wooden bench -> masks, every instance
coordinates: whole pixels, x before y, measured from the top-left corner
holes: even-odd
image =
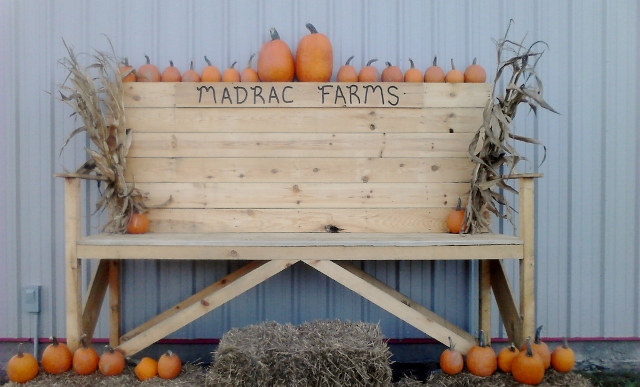
[[[493,289],[509,338],[519,344],[534,331],[534,253],[533,176],[519,178],[519,236],[494,234],[456,235],[446,233],[445,220],[460,196],[465,202],[473,166],[468,157],[469,142],[480,125],[492,86],[488,84],[340,84],[336,83],[176,84],[129,83],[126,87],[127,126],[135,131],[125,174],[148,196],[150,205],[172,201],[149,212],[151,231],[143,235],[81,235],[81,194],[79,178],[66,178],[67,339],[71,348],[76,348],[82,332],[92,336],[104,296],[108,290],[110,306],[110,343],[130,356],[296,263],[307,264],[444,344],[451,336],[461,352],[467,353],[475,337],[348,262],[363,260],[480,260],[479,328],[490,333],[490,296]],[[192,260],[244,260],[247,264],[129,332],[120,333],[120,261],[127,259]],[[520,259],[520,301],[516,302],[503,266],[503,259]],[[100,260],[82,301],[81,263],[84,259]]]

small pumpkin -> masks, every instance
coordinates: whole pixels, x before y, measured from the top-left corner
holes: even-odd
[[[68,371],[72,366],[72,354],[68,347],[63,343],[59,343],[56,337],[51,337],[52,343],[46,347],[42,355],[41,362],[44,371],[50,374],[59,374]]]
[[[551,354],[550,361],[552,366],[555,370],[559,372],[564,373],[568,372],[572,370],[575,364],[575,355],[572,349],[568,345],[567,338],[565,337],[562,345],[557,346]]]
[[[119,74],[120,74],[122,78],[122,82],[136,82],[136,75],[135,71],[133,67],[129,65],[128,60],[129,59],[125,57],[119,67]]]
[[[498,367],[502,372],[509,373],[511,372],[512,366],[513,361],[520,352],[512,342],[510,346],[502,348],[499,352],[497,357]]]
[[[409,57],[410,67],[405,73],[404,76],[404,82],[410,82],[419,83],[423,82],[423,76],[421,71],[416,68],[415,68],[413,60]]]
[[[182,77],[180,71],[175,66],[174,68],[174,64],[172,60],[169,61],[170,65],[164,69],[161,75],[161,81],[164,82],[180,82],[182,81]]]
[[[381,74],[381,82],[403,82],[403,75],[401,70],[398,66],[394,66],[389,62],[385,62],[386,67],[383,70]]]
[[[455,350],[455,345],[449,336],[449,347],[443,351],[440,357],[440,366],[443,372],[450,375],[454,375],[460,373],[464,366],[464,362],[462,354],[459,351]]]
[[[207,56],[204,56],[205,62],[208,64],[203,69],[201,73],[201,82],[221,82],[221,74],[218,68],[211,63]]]
[[[354,57],[353,55],[349,57],[345,64],[340,67],[337,74],[336,78],[337,82],[358,82],[358,73],[353,65],[349,64]]]
[[[235,68],[237,61],[234,61],[229,68],[225,69],[225,70],[222,75],[222,82],[239,82],[241,81],[241,77],[240,72],[236,69]]]
[[[531,344],[533,352],[539,354],[543,361],[546,370],[549,368],[551,363],[551,355],[549,347],[546,343],[542,342],[540,338],[542,329],[543,329],[543,324],[536,329],[534,341]],[[526,343],[521,347],[521,351],[526,351]]]
[[[194,70],[194,63],[193,59],[190,63],[190,68],[183,73],[182,76],[182,82],[193,82],[197,83],[202,81],[201,80],[200,76],[197,71]]]
[[[143,357],[138,363],[134,369],[134,372],[138,379],[142,381],[155,377],[158,373],[158,364],[154,358],[148,357]]]
[[[125,358],[121,351],[114,350],[111,346],[106,346],[105,352],[100,356],[99,363],[99,369],[102,374],[106,376],[115,376],[120,375],[123,371],[125,367]]]
[[[445,76],[445,82],[448,83],[463,83],[464,81],[464,73],[457,69],[456,70],[453,59],[451,59],[451,70],[448,71]]]
[[[380,82],[380,75],[376,67],[375,68],[372,64],[378,60],[376,59],[372,59],[367,62],[366,66],[361,69],[358,76],[358,82]]]
[[[86,340],[86,334],[83,334],[80,339],[81,346],[73,353],[72,367],[75,372],[80,375],[88,375],[93,373],[97,370],[99,362],[99,356],[93,347],[87,345]]]
[[[146,213],[133,212],[127,226],[127,233],[132,234],[143,234],[147,232],[149,228],[149,221]]]
[[[527,337],[525,345],[525,350],[520,352],[513,361],[511,371],[514,379],[520,383],[531,385],[536,385],[540,383],[544,377],[545,369],[542,358],[536,353],[532,351],[532,347],[530,337]]]
[[[163,379],[174,379],[181,373],[182,369],[182,364],[180,359],[178,355],[169,350],[159,358],[158,363],[158,375]]]
[[[477,64],[477,58],[474,58],[472,64],[468,66],[465,70],[464,75],[464,83],[484,83],[486,80],[486,72],[483,67]]]
[[[25,383],[35,378],[39,371],[39,365],[34,356],[29,353],[23,353],[23,345],[21,342],[18,346],[17,354],[12,357],[8,362],[6,370],[9,380],[16,383]]]
[[[445,74],[443,70],[437,63],[437,56],[434,58],[432,66],[426,69],[424,76],[424,82],[429,83],[445,83]]]
[[[146,60],[145,64],[141,65],[137,72],[137,79],[136,77],[137,82],[161,82],[161,74],[159,70],[155,65],[151,64],[149,56],[145,55]]]
[[[469,372],[476,376],[485,377],[492,375],[497,370],[497,358],[495,352],[491,347],[486,345],[484,332],[481,329],[479,336],[479,342],[468,351],[466,359],[466,365]]]
[[[319,33],[311,23],[307,23],[306,27],[311,33],[302,37],[298,44],[295,59],[295,71],[298,81],[303,82],[328,82],[331,78],[333,70],[333,49],[330,40],[325,34]]]
[[[461,199],[459,198],[455,209],[448,214],[446,221],[446,225],[449,232],[457,234],[464,230],[465,230],[466,226],[464,225],[465,211],[461,207]]]
[[[270,31],[271,40],[263,44],[258,54],[257,70],[260,80],[264,82],[289,82],[294,79],[295,71],[295,64],[292,52],[287,43],[281,40],[276,28],[271,28]]]
[[[259,80],[258,74],[256,70],[252,68],[252,60],[256,54],[255,53],[250,56],[250,57],[248,61],[247,66],[241,73],[240,76],[240,81],[243,82],[258,82]]]

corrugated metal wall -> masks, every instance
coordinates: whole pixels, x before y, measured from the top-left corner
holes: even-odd
[[[356,0],[306,1],[123,1],[1,1],[0,6],[2,34],[0,52],[1,139],[0,174],[0,339],[33,336],[33,317],[20,309],[20,288],[24,285],[43,285],[43,299],[40,336],[64,335],[63,202],[61,181],[51,178],[54,172],[74,169],[85,160],[83,139],[74,140],[60,157],[59,150],[74,125],[70,110],[52,97],[66,75],[57,61],[65,55],[62,38],[78,52],[109,49],[104,34],[111,39],[117,54],[140,66],[146,53],[161,67],[171,59],[183,70],[193,58],[201,69],[205,54],[220,68],[238,60],[241,67],[268,37],[268,29],[275,25],[284,41],[295,47],[309,21],[333,40],[336,70],[351,54],[357,67],[372,58],[399,64],[406,70],[409,56],[423,70],[437,53],[443,65],[452,57],[463,68],[476,56],[492,75],[495,69],[495,39],[503,35],[510,18],[514,19],[511,38],[529,43],[542,39],[550,45],[538,68],[545,85],[545,98],[562,114],[556,115],[543,111],[537,118],[522,109],[517,124],[519,133],[538,138],[547,145],[547,161],[538,169],[543,153],[541,147],[521,147],[530,160],[522,169],[546,174],[538,183],[537,252],[537,317],[547,336],[598,337],[640,337],[640,270],[638,242],[638,6],[635,0],[608,2],[604,0],[544,1],[372,1]],[[296,266],[171,336],[177,338],[220,337],[227,329],[267,319],[296,322],[328,317],[381,322],[385,335],[396,338],[424,336],[305,266]],[[468,290],[476,285],[477,265],[463,262],[430,262],[362,263],[365,269],[464,328],[475,330],[477,299],[468,297]],[[222,262],[126,262],[124,280],[124,330],[129,329],[217,279],[239,264]],[[104,219],[94,216],[86,222],[86,232],[94,232]],[[107,337],[106,326],[103,319],[96,336]],[[493,336],[503,335],[496,315]],[[96,186],[90,183],[86,195],[96,197]],[[517,266],[510,265],[511,276],[517,277]],[[510,230],[509,223],[496,226]]]

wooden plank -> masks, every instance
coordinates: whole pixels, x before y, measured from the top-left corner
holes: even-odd
[[[485,340],[488,345],[491,343],[491,283],[490,260],[482,260],[479,264],[479,330],[483,330],[485,335]]]
[[[129,157],[276,157],[370,157],[374,158],[393,157],[467,157],[468,147],[473,135],[469,133],[347,133],[176,133],[134,133],[133,143],[130,149]]]
[[[404,208],[382,209],[219,209],[154,209],[148,213],[151,232],[197,233],[262,232],[266,230],[270,232],[325,232],[325,226],[330,224],[340,228],[349,233],[374,232],[379,233],[416,233],[447,232],[445,221],[451,210],[450,206],[440,208]]]
[[[80,182],[80,179],[74,178],[65,178],[65,270],[66,284],[65,288],[66,298],[66,320],[67,344],[72,352],[79,347],[79,339],[82,333],[82,316],[81,261],[77,255],[77,248],[76,244],[81,236]]]
[[[488,83],[474,85],[461,83],[453,84],[444,84],[424,83],[422,85],[424,89],[424,106],[433,107],[454,107],[458,106],[471,107],[485,107],[489,101],[491,94],[492,85]]]
[[[491,286],[493,290],[502,321],[509,338],[520,349],[525,342],[521,342],[522,336],[522,321],[519,314],[517,305],[503,262],[499,260],[490,260]]]
[[[273,260],[248,272],[234,280],[228,282],[212,293],[204,297],[200,300],[171,315],[125,342],[117,347],[127,355],[133,355],[153,343],[175,331],[248,290],[263,282],[297,262],[297,260]]]
[[[166,108],[171,107],[175,107],[175,83],[153,82],[155,83],[142,82],[144,83],[128,83],[124,84],[124,95],[123,102],[126,107],[162,107]]]
[[[476,343],[473,336],[452,324],[436,314],[420,305],[363,271],[358,269],[347,263],[338,263],[327,260],[304,260],[305,263],[312,267],[392,314],[439,341],[448,344],[448,338],[451,337],[459,351],[464,354]]]
[[[87,335],[86,341],[91,342],[99,316],[108,285],[109,275],[109,261],[105,260],[100,260],[97,264],[91,278],[85,298],[83,307],[82,322],[82,332]]]
[[[129,331],[120,338],[120,342],[125,342],[156,325],[189,306],[200,301],[209,295],[215,293],[227,284],[236,280],[251,271],[265,264],[268,261],[252,261],[203,289],[181,302],[177,304],[137,327]]]
[[[120,271],[121,263],[116,260],[110,260],[109,263],[109,336],[109,342],[111,347],[115,347],[119,344],[119,340],[121,332],[121,328],[120,324],[121,320],[120,286]]]
[[[520,263],[520,315],[522,319],[522,336],[516,339],[521,342],[525,342],[527,336],[533,337],[535,332],[535,237],[534,178],[521,178],[519,181],[519,234],[523,241],[523,258]]]
[[[483,120],[483,108],[415,108],[399,109],[367,108],[333,109],[329,115],[324,108],[305,108],[293,109],[283,108],[253,109],[245,114],[235,108],[204,109],[200,108],[126,108],[127,126],[132,128],[136,133],[151,132],[177,133],[182,132],[251,132],[258,133],[263,132],[322,133],[329,129],[335,133],[395,133],[410,132],[459,133],[464,132],[475,133]]]

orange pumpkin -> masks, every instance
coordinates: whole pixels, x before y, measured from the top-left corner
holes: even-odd
[[[174,65],[172,60],[170,60],[170,66],[166,67],[163,71],[161,75],[161,81],[164,82],[180,82],[182,81],[182,77],[180,72]]]
[[[449,347],[443,351],[440,357],[440,366],[442,371],[450,375],[454,375],[460,373],[464,366],[464,362],[462,354],[459,351],[455,350],[455,345],[449,336]]]
[[[497,358],[493,349],[485,344],[485,338],[484,333],[481,329],[479,336],[479,343],[471,348],[467,353],[466,362],[467,369],[474,375],[482,377],[486,377],[491,375],[497,370]]]
[[[533,352],[539,354],[543,362],[545,369],[549,368],[551,363],[551,355],[550,350],[547,344],[541,341],[540,337],[543,326],[543,324],[536,329],[534,342],[531,345]],[[521,347],[521,351],[526,351],[526,343]]]
[[[120,64],[119,69],[119,74],[120,74],[122,78],[122,82],[136,82],[136,76],[135,71],[133,67],[129,65],[128,60],[128,58],[124,58],[123,62]]]
[[[424,76],[424,82],[429,83],[441,83],[445,82],[445,74],[441,67],[438,66],[437,61],[437,56],[434,58],[432,66],[426,69]]]
[[[512,368],[512,363],[515,358],[520,352],[512,342],[511,345],[507,347],[502,348],[499,352],[497,357],[498,367],[501,371],[506,373],[510,373]]]
[[[240,81],[243,82],[258,82],[259,80],[258,74],[256,70],[253,69],[252,64],[252,60],[256,54],[255,53],[250,56],[250,57],[247,64],[247,67],[241,72],[240,77]]]
[[[16,383],[25,383],[35,378],[39,371],[39,365],[34,356],[29,353],[24,353],[22,348],[23,344],[21,342],[18,346],[17,354],[12,357],[8,362],[6,370],[9,380]]]
[[[468,66],[465,70],[464,75],[464,83],[484,83],[486,80],[486,72],[483,67],[476,63],[476,58],[474,58],[472,64]]]
[[[158,363],[153,358],[147,357],[143,357],[139,362],[134,369],[134,373],[135,373],[139,380],[144,381],[151,378],[155,377],[158,373]]]
[[[127,233],[132,234],[143,234],[147,232],[149,227],[149,221],[146,213],[140,213],[134,212],[132,214],[127,227]]]
[[[221,74],[219,70],[216,66],[213,66],[206,56],[204,56],[205,62],[208,64],[203,69],[201,73],[201,82],[221,82]]]
[[[331,79],[333,68],[333,51],[331,43],[327,36],[318,32],[311,23],[307,23],[306,27],[311,33],[302,37],[297,46],[295,61],[295,71],[298,81],[303,82],[327,82]]]
[[[173,379],[179,375],[182,369],[182,364],[180,358],[176,354],[169,350],[159,358],[158,363],[158,374],[161,378],[166,379]]]
[[[200,76],[197,71],[194,70],[194,61],[191,61],[189,69],[185,71],[182,75],[182,82],[193,82],[197,83],[202,81],[201,80]]]
[[[105,352],[100,356],[99,363],[99,369],[102,374],[106,376],[113,376],[120,375],[123,371],[125,367],[125,358],[122,352],[115,350],[109,346],[106,346]]]
[[[271,41],[264,43],[260,50],[258,55],[257,70],[260,80],[264,82],[289,82],[294,79],[295,71],[295,64],[293,56],[289,47],[285,42],[281,40],[277,31],[275,28],[270,28]]]
[[[451,211],[448,216],[446,220],[446,226],[450,233],[459,233],[467,227],[464,225],[465,211],[461,207],[461,200],[459,197],[455,210]]]
[[[460,70],[456,69],[452,58],[451,61],[451,70],[449,70],[445,76],[445,82],[448,83],[463,83],[464,81],[464,75]]]
[[[99,356],[95,350],[95,349],[91,347],[86,344],[86,334],[83,334],[80,339],[81,347],[76,350],[73,355],[73,359],[72,363],[73,369],[77,374],[82,375],[87,375],[91,374],[97,370],[99,361]]]
[[[531,385],[536,385],[540,383],[544,377],[545,369],[543,361],[539,355],[532,351],[532,347],[530,341],[530,337],[527,337],[525,345],[525,350],[520,352],[513,361],[512,366],[512,374],[515,380],[521,383]]]
[[[372,59],[367,62],[366,66],[361,69],[358,76],[358,82],[380,82],[380,75],[376,67],[372,66],[372,63],[377,61],[377,59]]]
[[[414,63],[412,59],[410,58],[409,57],[410,67],[405,73],[404,76],[404,82],[410,82],[419,83],[423,82],[423,76],[421,71],[414,67]]]
[[[225,69],[225,70],[222,75],[222,82],[239,82],[241,81],[241,77],[240,72],[236,69],[235,68],[237,61],[234,61],[229,68]]]
[[[385,62],[386,67],[383,70],[381,74],[381,82],[403,82],[403,74],[401,70],[398,66],[394,66],[389,62]]]
[[[349,57],[345,64],[340,67],[337,74],[336,78],[337,82],[358,82],[358,73],[354,67],[350,63],[354,57],[353,55]]]
[[[50,374],[59,374],[68,371],[72,366],[72,354],[68,347],[63,343],[59,343],[56,337],[51,337],[53,342],[46,347],[42,355],[41,361],[44,371]]]
[[[161,82],[161,74],[158,68],[154,65],[150,63],[149,56],[145,55],[146,63],[141,66],[138,70],[136,76],[138,77],[136,78],[137,82]]]
[[[551,365],[555,370],[559,372],[564,373],[568,372],[572,370],[575,364],[575,355],[572,349],[568,345],[567,338],[565,337],[562,345],[556,347],[552,353],[550,359]]]

